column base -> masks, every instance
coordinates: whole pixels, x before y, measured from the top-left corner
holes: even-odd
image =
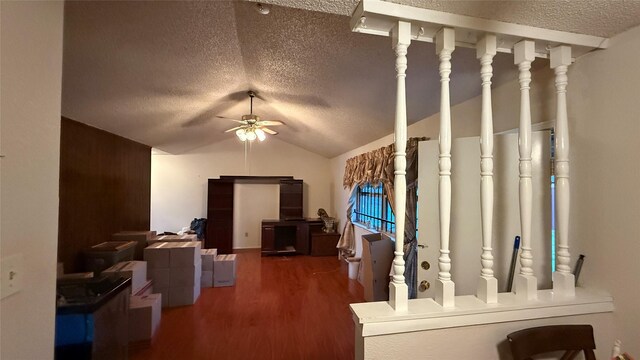
[[[518,274],[515,279],[515,291],[517,299],[523,301],[528,301],[537,300],[537,280],[535,276],[529,275],[524,275]]]
[[[488,304],[498,303],[497,293],[498,291],[497,279],[493,277],[489,278],[485,278],[481,276],[479,279],[477,291],[476,295],[479,299]]]
[[[448,281],[436,280],[435,285],[435,291],[436,295],[434,300],[444,308],[451,308],[455,307],[455,285],[453,281]]]
[[[553,291],[554,295],[562,296],[575,297],[575,278],[573,274],[569,273],[562,273],[555,271],[552,276],[553,282]]]
[[[404,312],[408,311],[408,287],[405,283],[399,284],[393,282],[389,282],[389,305],[397,312]]]

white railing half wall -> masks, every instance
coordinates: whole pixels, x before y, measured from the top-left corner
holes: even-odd
[[[481,205],[482,239],[481,271],[476,296],[487,304],[492,304],[497,302],[498,284],[493,271],[492,236],[494,190],[493,177],[493,123],[491,93],[491,80],[493,73],[492,62],[496,52],[497,43],[496,36],[492,34],[485,34],[477,43],[477,56],[481,65],[482,95],[480,147],[481,151],[480,165],[481,171]]]
[[[390,37],[396,57],[395,64],[397,82],[395,122],[395,209],[397,230],[389,302],[351,304],[356,326],[356,356],[362,358],[367,337],[447,328],[609,312],[613,310],[612,298],[606,293],[574,288],[574,276],[570,273],[569,198],[569,133],[566,94],[568,81],[567,70],[573,58],[607,45],[608,39],[439,12],[376,0],[362,0],[354,11],[351,21],[352,31]],[[408,300],[404,276],[403,245],[406,196],[406,175],[407,101],[405,80],[407,75],[407,51],[412,41],[433,42],[439,59],[440,89],[439,177],[438,190],[440,247],[434,299]],[[457,160],[451,155],[452,127],[450,92],[451,58],[456,46],[475,48],[480,65],[479,80],[482,87],[482,108],[478,115],[480,122],[480,198],[482,233],[481,269],[475,296],[457,296],[451,274],[450,235],[452,191],[451,182],[452,163]],[[519,70],[520,103],[518,148],[519,156],[519,205],[522,246],[519,271],[514,280],[515,293],[498,293],[498,282],[493,273],[492,232],[494,191],[493,180],[493,113],[491,96],[492,62],[497,52],[513,54],[514,64]],[[556,100],[556,119],[555,134],[557,193],[557,270],[553,275],[553,290],[539,290],[533,268],[534,256],[531,250],[532,202],[532,131],[530,98],[531,64],[537,58],[548,58],[555,72]]]

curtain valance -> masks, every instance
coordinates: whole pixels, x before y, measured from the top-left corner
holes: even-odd
[[[346,161],[343,183],[344,188],[350,188],[355,185],[362,186],[367,183],[374,184],[382,183],[386,187],[392,187],[394,182],[394,162],[395,144],[390,145],[350,158]],[[407,140],[407,183],[410,184],[417,178],[417,162],[414,160],[417,155],[417,146],[419,141],[429,140],[424,137],[414,137]]]

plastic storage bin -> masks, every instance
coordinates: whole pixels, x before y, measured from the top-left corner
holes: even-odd
[[[84,251],[85,269],[87,271],[91,271],[98,275],[104,270],[122,261],[132,261],[133,259],[136,245],[136,241],[112,241],[108,242],[105,242],[95,245]]]

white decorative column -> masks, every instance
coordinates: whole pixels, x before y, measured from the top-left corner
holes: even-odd
[[[404,274],[405,264],[403,259],[404,253],[403,247],[404,243],[405,216],[406,210],[406,153],[407,131],[406,92],[405,82],[407,63],[406,53],[411,40],[411,23],[399,21],[392,31],[392,45],[396,54],[397,91],[394,135],[395,139],[394,178],[394,185],[395,203],[394,210],[396,222],[396,235],[393,265],[393,276],[390,284],[389,305],[399,312],[408,310],[408,287],[405,282]]]
[[[555,136],[555,156],[556,200],[557,255],[556,270],[553,275],[553,284],[554,294],[565,296],[575,296],[575,284],[574,276],[569,269],[570,257],[568,239],[569,213],[570,206],[569,181],[569,143],[566,88],[568,82],[567,71],[568,67],[571,63],[571,46],[558,46],[550,50],[550,65],[555,71],[555,83],[557,95],[557,106]]]
[[[491,94],[492,60],[496,53],[496,36],[492,34],[486,34],[477,44],[477,58],[480,59],[481,67],[482,93],[481,134],[480,138],[481,158],[480,162],[481,170],[481,209],[482,231],[482,248],[481,263],[482,267],[477,290],[477,297],[487,303],[497,303],[497,280],[494,276],[493,268],[492,241],[493,201],[494,192],[493,177],[493,127]]]
[[[525,40],[514,45],[514,62],[519,66],[519,80],[521,93],[520,110],[519,145],[519,190],[521,237],[520,272],[515,279],[515,288],[516,296],[521,300],[537,300],[537,280],[532,271],[533,257],[531,251],[532,198],[532,159],[530,98],[529,92],[531,79],[531,62],[535,60],[535,45],[533,41]]]
[[[451,278],[451,260],[449,254],[451,199],[451,117],[450,113],[449,76],[451,72],[451,55],[455,48],[455,31],[451,28],[442,28],[436,35],[436,52],[439,56],[440,62],[439,70],[441,79],[440,128],[439,141],[439,204],[440,226],[440,250],[438,279],[435,284],[435,301],[443,307],[455,307],[455,285]]]

